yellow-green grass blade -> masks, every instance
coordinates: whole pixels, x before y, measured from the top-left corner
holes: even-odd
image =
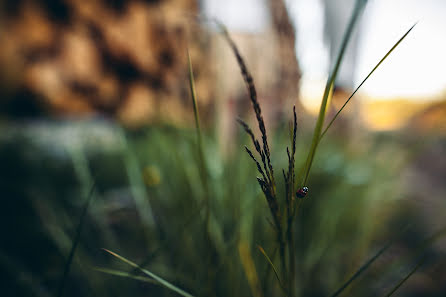
[[[159,285],[159,283],[153,279],[143,276],[139,276],[123,271],[116,270],[112,269],[97,267],[93,267],[94,270],[107,274],[116,276],[129,278],[140,281],[150,283]]]
[[[309,174],[314,158],[318,145],[324,122],[324,121],[328,106],[332,93],[335,81],[344,56],[349,41],[352,35],[353,30],[360,15],[367,1],[361,0],[357,0],[351,17],[342,41],[340,50],[337,57],[334,67],[331,72],[327,82],[322,100],[318,117],[314,131],[311,146],[305,164],[302,185],[305,185],[307,182]]]
[[[376,65],[363,80],[349,97],[332,119],[321,134],[320,139],[324,136],[333,123],[343,110],[352,98],[362,86],[377,69],[399,45],[407,36],[412,30],[415,27],[416,23],[392,46],[392,47]]]
[[[286,291],[280,278],[277,270],[275,266],[272,261],[263,248],[259,245],[257,245],[257,246],[259,250],[263,255],[268,262],[271,267],[272,268],[277,279],[279,283],[280,288],[282,289],[285,295],[287,295],[286,292]]]
[[[194,80],[193,69],[189,50],[187,49],[188,66],[189,76],[189,83],[191,95],[193,106],[194,114],[197,136],[198,145],[199,163],[200,176],[203,184],[205,195],[205,222],[206,228],[209,228],[210,212],[210,192],[209,185],[206,162],[204,152],[202,136],[198,109],[196,92]]]
[[[190,90],[192,99],[194,115],[197,133],[199,138],[199,141],[201,141],[201,131],[199,117],[197,102],[197,98],[194,79],[193,69],[189,50],[187,50],[188,65],[189,83]]]
[[[145,274],[150,277],[161,285],[168,289],[172,290],[180,295],[187,297],[192,297],[194,296],[177,287],[162,278],[151,272],[147,270],[140,267],[140,266],[133,262],[113,252],[106,249],[103,250],[105,251],[118,259],[131,266],[138,269],[139,270]]]
[[[424,258],[420,259],[422,260],[419,260],[416,266],[402,279],[392,288],[389,293],[385,295],[385,297],[389,297],[393,295],[411,276],[417,271],[424,262]]]
[[[75,253],[77,247],[80,240],[81,231],[85,220],[85,218],[94,195],[95,183],[93,183],[90,190],[80,216],[79,221],[70,251],[67,261],[65,264],[63,273],[61,281],[59,285],[58,290],[57,297],[63,297],[63,292],[67,279],[71,266]]]
[[[243,269],[251,290],[252,295],[255,297],[262,297],[263,295],[261,289],[260,283],[257,272],[252,255],[250,249],[249,243],[245,240],[241,240],[238,245],[238,250]]]

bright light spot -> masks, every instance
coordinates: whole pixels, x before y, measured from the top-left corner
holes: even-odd
[[[446,1],[440,0],[417,1],[413,0],[396,0],[392,1],[376,1],[369,7],[370,11],[366,18],[365,29],[362,34],[363,39],[359,49],[359,60],[356,80],[358,84],[393,45],[415,22],[420,21],[415,28],[371,77],[362,88],[362,92],[369,97],[376,99],[398,97],[422,99],[435,96],[446,89],[446,78],[444,74],[446,67],[446,60],[444,56],[446,52],[446,19],[444,15],[446,8]]]
[[[303,78],[301,82],[301,99],[300,97],[301,102],[309,113],[316,115],[318,113],[325,86],[325,82],[326,78],[318,80],[316,79],[307,79]]]
[[[245,0],[241,1],[237,0],[228,0],[224,1],[218,0],[205,0],[203,3],[203,11],[205,16],[215,18],[222,22],[231,30],[242,32],[258,33],[266,29],[269,22],[269,13],[264,0]]]

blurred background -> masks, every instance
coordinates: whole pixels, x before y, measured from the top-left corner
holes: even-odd
[[[268,222],[269,210],[256,180],[256,169],[242,147],[250,141],[235,123],[238,116],[256,127],[255,118],[236,60],[212,19],[217,19],[226,25],[253,75],[272,148],[272,158],[278,181],[281,168],[285,168],[292,106],[296,105],[298,121],[296,168],[304,165],[326,79],[334,61],[355,0],[241,0],[115,0],[111,1],[37,0],[4,1],[0,1],[0,198],[0,282],[1,296],[62,296],[140,296],[175,296],[160,286],[98,272],[97,267],[133,272],[100,249],[107,248],[131,259],[196,296],[277,296],[281,293],[272,273],[267,273],[267,262],[255,246],[260,245],[270,254],[274,249],[274,231]],[[443,296],[446,291],[445,247],[446,175],[446,42],[446,1],[369,0],[354,33],[339,74],[328,119],[332,117],[366,75],[402,35],[417,21],[418,25],[364,85],[322,141],[309,179],[310,192],[296,220],[297,284],[299,296],[326,296],[333,292],[374,253],[392,239],[396,242],[344,295],[373,296],[386,293],[424,256],[423,265],[397,293],[401,296]],[[206,184],[200,171],[194,116],[188,82],[187,48],[192,57],[204,146]],[[62,275],[78,228],[80,217],[94,182],[95,186],[69,274],[61,288]],[[205,233],[203,202],[210,197],[210,234]],[[254,286],[245,259],[254,262],[260,289]]]

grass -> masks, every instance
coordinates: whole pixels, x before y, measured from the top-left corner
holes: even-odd
[[[244,120],[238,120],[246,135],[240,133],[233,141],[239,144],[251,141],[253,148],[245,146],[246,154],[239,153],[225,159],[218,152],[216,135],[200,126],[199,97],[195,90],[192,62],[188,53],[189,84],[195,122],[195,128],[152,127],[136,132],[126,131],[120,127],[114,127],[114,134],[120,143],[120,150],[108,156],[97,156],[92,161],[78,151],[71,152],[75,173],[85,194],[86,185],[95,177],[98,195],[93,208],[89,209],[92,193],[81,208],[81,215],[73,211],[72,203],[78,196],[77,185],[68,186],[60,181],[61,190],[43,181],[37,186],[46,200],[30,206],[48,224],[50,245],[69,246],[68,261],[64,256],[62,281],[43,264],[36,264],[43,269],[38,283],[56,283],[59,289],[55,296],[70,295],[119,296],[123,295],[186,296],[319,296],[361,295],[370,290],[383,293],[374,287],[375,279],[368,275],[373,269],[394,274],[399,263],[379,263],[380,258],[406,233],[394,228],[388,212],[395,204],[393,197],[398,194],[395,178],[397,171],[389,169],[388,163],[396,164],[395,155],[405,154],[407,147],[389,149],[375,144],[363,147],[330,137],[327,131],[357,91],[410,32],[410,28],[371,71],[330,122],[323,129],[335,80],[351,35],[365,2],[358,1],[345,34],[337,60],[327,82],[315,128],[311,134],[298,128],[297,111],[293,107],[291,128],[279,127],[271,137],[267,132],[253,77],[241,53],[225,28],[221,26],[223,34],[238,61],[253,109],[260,138]],[[421,256],[445,231],[441,230],[416,246],[415,253],[402,258],[403,264]],[[418,270],[420,262],[385,295],[390,296]],[[53,250],[41,248],[37,258],[52,259]],[[376,252],[376,239],[393,239]],[[9,269],[8,278],[20,279],[17,269]],[[1,254],[6,267],[14,266],[14,257],[8,260]],[[297,194],[305,185],[310,189],[308,196]],[[283,178],[276,178],[277,168],[282,168]],[[112,258],[97,252],[104,247]],[[30,271],[20,268],[22,275],[33,275]],[[32,291],[38,296],[38,292],[34,280]],[[287,146],[280,153],[272,148]],[[74,229],[76,234],[71,241],[70,231]],[[380,154],[380,158],[375,158],[373,153]],[[320,146],[323,136],[327,140]],[[253,178],[255,171],[261,176]],[[135,284],[134,280],[140,281],[143,285]]]
[[[252,174],[257,167],[247,154],[236,154],[230,159],[224,159],[214,154],[218,144],[211,134],[203,133],[206,144],[203,149],[209,163],[208,172],[213,204],[209,233],[213,244],[217,249],[212,259],[214,266],[207,267],[207,245],[204,230],[203,190],[197,160],[196,129],[173,129],[169,127],[152,127],[137,135],[127,132],[127,140],[141,169],[147,167],[159,169],[159,183],[147,182],[145,188],[151,199],[155,224],[147,229],[139,216],[131,195],[130,182],[127,178],[125,150],[118,151],[108,156],[88,154],[88,162],[96,180],[97,195],[85,217],[81,234],[65,286],[64,296],[84,295],[94,291],[97,296],[142,295],[170,296],[169,290],[160,285],[146,282],[150,277],[141,275],[140,270],[103,255],[100,248],[105,247],[129,258],[135,263],[188,293],[197,296],[207,296],[208,287],[214,287],[215,296],[251,296],[260,286],[263,296],[281,296],[287,284],[282,275],[277,247],[275,230],[268,221],[269,209],[262,192]],[[319,161],[312,171],[311,196],[306,197],[295,220],[296,295],[303,296],[329,295],[370,256],[380,243],[398,232],[386,218],[386,211],[395,209],[393,199],[396,181],[388,167],[390,161],[395,162],[395,152],[384,143],[372,149],[368,147],[353,152],[328,135],[318,153]],[[41,284],[53,278],[53,284],[58,284],[70,247],[72,239],[85,199],[79,200],[79,184],[48,183],[44,180],[37,186],[44,195],[33,209],[44,218],[49,226],[56,224],[61,231],[66,232],[69,245],[58,262],[47,261],[59,254],[51,248],[42,248],[42,239],[35,242],[36,259],[48,262],[39,264],[41,271],[37,277],[27,264],[20,271],[33,276],[34,283]],[[387,266],[377,261],[347,289],[354,295],[361,295],[371,289],[376,279],[365,273],[379,271]],[[270,139],[272,146],[279,147],[290,141],[289,135],[279,131]],[[58,176],[67,175],[52,169],[51,162],[46,161],[47,168],[38,171],[52,181]],[[271,150],[271,156],[275,166],[286,168],[289,164],[287,158],[280,158],[281,153]],[[109,241],[97,222],[102,213],[108,230],[118,242]],[[296,160],[306,159],[305,143],[298,141],[296,145]],[[365,181],[349,180],[351,175],[360,175],[363,170],[372,170]],[[378,279],[391,279],[400,266],[393,266]],[[44,231],[49,237],[47,243],[63,242],[62,236]],[[284,179],[277,179],[278,197],[285,197]],[[245,271],[253,270],[254,266],[258,281],[249,281]],[[116,274],[108,275],[89,268],[100,266]],[[432,240],[419,245],[420,251],[431,246]],[[402,259],[405,264],[420,255],[415,254]],[[249,139],[240,134],[237,142],[244,143]],[[35,286],[29,288],[36,295],[40,296]],[[9,262],[18,260],[9,252]],[[150,237],[150,245],[146,246],[145,235]],[[208,273],[212,268],[216,275],[211,278]],[[251,260],[243,264],[246,258],[249,251]],[[119,199],[115,198],[116,189],[120,190]],[[270,260],[258,249],[259,244]],[[299,135],[304,139],[311,137],[303,133]],[[132,280],[129,275],[144,279]],[[33,167],[26,162],[27,171]],[[26,226],[39,226],[38,222]],[[67,162],[68,173],[72,166]],[[53,217],[47,214],[54,209]],[[26,188],[35,189],[30,183]],[[21,234],[43,234],[21,232]],[[377,160],[373,154],[380,154]],[[75,175],[69,179],[77,180]]]
[[[81,233],[85,218],[91,202],[94,196],[95,185],[93,184],[90,191],[88,195],[84,206],[81,213],[78,225],[76,229],[75,235],[73,241],[66,264],[65,264],[62,276],[58,290],[57,297],[62,297],[65,286],[68,276],[73,260],[80,238]]]
[[[319,143],[322,138],[353,96],[362,85],[409,33],[413,27],[411,27],[378,63],[360,85],[348,99],[324,130],[323,129],[325,116],[327,112],[337,74],[349,40],[356,22],[365,4],[364,2],[358,1],[345,34],[337,60],[327,82],[319,114],[313,134],[311,146],[301,175],[296,180],[295,171],[295,164],[297,129],[297,119],[295,107],[293,111],[293,121],[290,138],[292,147],[286,149],[288,162],[287,169],[283,171],[285,190],[285,197],[281,201],[278,197],[277,187],[272,162],[272,156],[265,126],[253,78],[240,52],[223,25],[219,24],[225,38],[235,55],[248,91],[262,139],[257,139],[249,125],[239,118],[238,121],[251,140],[257,156],[249,148],[244,146],[248,156],[253,160],[260,175],[257,180],[264,195],[272,218],[271,224],[276,238],[276,246],[279,251],[280,270],[276,268],[274,257],[270,258],[263,247],[258,246],[260,251],[267,261],[267,272],[272,269],[284,296],[296,296],[296,263],[294,229],[296,212],[305,197],[306,191],[302,190],[307,184],[310,172]],[[216,242],[211,238],[213,233],[210,229],[211,208],[210,203],[210,193],[206,161],[198,112],[197,97],[194,85],[192,65],[188,52],[189,78],[197,137],[198,165],[198,172],[203,185],[204,193],[205,216],[204,220],[207,248],[212,250]],[[251,294],[255,296],[263,296],[256,266],[247,241],[239,238],[238,250],[241,260],[242,267],[250,288]],[[355,272],[332,296],[338,296],[391,246],[388,244]],[[208,260],[204,262],[208,265],[214,265],[218,263],[218,259]],[[216,286],[211,285],[207,290],[207,295],[211,295]],[[181,294],[185,292],[174,287],[165,286]],[[210,279],[211,283],[215,281],[215,274]],[[125,259],[119,256],[120,260],[130,263]],[[221,256],[222,251],[218,252],[215,256]]]
[[[239,119],[240,124],[251,139],[253,145],[261,161],[258,161],[251,150],[245,146],[245,150],[254,162],[261,177],[256,177],[267,201],[271,214],[277,238],[282,272],[279,278],[272,260],[261,250],[274,270],[281,287],[283,287],[280,278],[284,279],[286,284],[284,291],[286,296],[295,296],[296,268],[294,233],[293,229],[296,212],[302,200],[297,198],[304,198],[308,190],[307,185],[310,172],[319,143],[321,139],[357,91],[390,54],[411,31],[413,26],[407,31],[377,64],[348,99],[324,130],[323,129],[325,117],[332,95],[336,78],[350,38],[356,23],[367,1],[357,1],[345,33],[335,65],[328,78],[315,128],[313,134],[311,146],[302,171],[303,173],[297,180],[295,176],[295,169],[296,136],[297,126],[296,111],[293,107],[293,124],[291,140],[291,151],[287,146],[288,168],[286,173],[283,169],[283,175],[285,182],[285,204],[281,206],[276,193],[276,185],[267,134],[253,79],[240,52],[224,26],[220,24],[225,38],[233,51],[239,65],[241,73],[246,85],[261,135],[261,141],[257,140],[248,124]],[[387,248],[384,248],[365,265],[360,268],[347,283],[340,288],[333,296],[337,296],[360,274],[367,269],[369,264],[378,258]],[[297,189],[295,185],[301,185]]]

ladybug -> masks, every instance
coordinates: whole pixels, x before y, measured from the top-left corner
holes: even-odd
[[[302,199],[307,195],[309,189],[307,189],[309,188],[305,186],[301,188],[296,192],[296,197]]]

